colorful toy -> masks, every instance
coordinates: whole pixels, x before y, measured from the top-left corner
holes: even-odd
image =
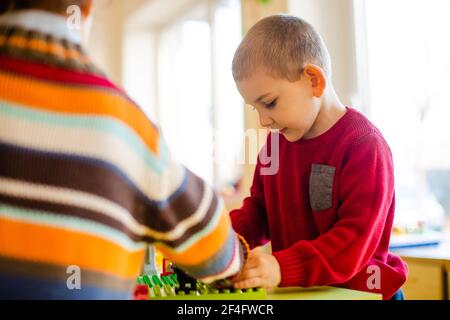
[[[156,250],[149,248],[144,269],[144,274],[138,277],[137,284],[134,294],[135,300],[193,300],[197,299],[202,300],[262,300],[266,299],[266,290],[259,288],[241,290],[233,288],[231,282],[226,280],[222,280],[210,285],[201,282],[193,278],[175,266],[167,259],[162,259],[162,270],[158,270],[156,263]]]
[[[266,291],[261,288],[248,289],[240,290],[232,288],[225,289],[225,288],[218,289],[199,281],[195,281],[193,287],[186,286],[178,282],[177,275],[173,274],[171,275],[159,277],[155,275],[151,276],[147,275],[140,276],[138,279],[138,286],[140,295],[135,295],[135,299],[142,300],[142,295],[146,293],[142,288],[142,286],[148,286],[148,299],[151,300],[231,300],[266,300]]]

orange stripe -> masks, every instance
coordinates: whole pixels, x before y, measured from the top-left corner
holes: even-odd
[[[121,96],[96,90],[58,85],[32,79],[27,79],[22,77],[5,74],[0,72],[0,97],[35,109],[76,114],[109,116],[122,121],[135,131],[153,153],[158,154],[158,131],[153,125],[138,108]]]
[[[6,45],[22,49],[30,49],[41,53],[54,55],[63,58],[67,59],[79,60],[84,63],[89,62],[88,58],[77,51],[73,49],[68,49],[61,45],[57,43],[52,43],[44,41],[37,39],[29,39],[19,36],[12,36],[8,38],[0,34],[0,45],[6,44]]]
[[[144,258],[144,250],[136,252],[131,252],[111,242],[95,236],[62,229],[53,227],[35,225],[23,222],[0,218],[0,255],[2,255],[24,260],[41,262],[65,266],[76,265],[80,267],[99,272],[111,274],[126,279],[133,279],[139,274]]]
[[[200,240],[186,251],[180,254],[174,252],[166,247],[157,246],[163,255],[176,264],[178,263],[182,265],[189,266],[199,265],[199,264],[203,263],[214,256],[224,245],[230,235],[230,220],[227,212],[224,210],[218,224],[213,232]]]

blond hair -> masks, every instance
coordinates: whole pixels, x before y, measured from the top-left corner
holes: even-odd
[[[233,75],[235,81],[243,80],[253,75],[256,70],[261,68],[275,78],[285,78],[291,81],[295,81],[299,79],[306,63],[312,63],[317,65],[322,68],[327,76],[331,76],[331,64],[328,51],[321,37],[315,29],[307,22],[297,17],[279,14],[267,17],[261,20],[252,27],[242,41],[235,54],[232,67]]]

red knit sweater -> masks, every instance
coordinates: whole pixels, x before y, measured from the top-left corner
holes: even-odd
[[[281,267],[282,280],[280,286],[309,286],[332,285],[345,287],[357,290],[382,293],[384,299],[389,299],[406,280],[407,267],[401,259],[388,251],[395,205],[393,163],[390,150],[379,130],[355,109],[347,108],[347,112],[330,130],[315,138],[291,143],[281,135],[279,141],[279,171],[273,175],[261,175],[261,169],[264,165],[258,160],[250,196],[244,200],[243,208],[232,211],[231,216],[235,230],[246,238],[252,248],[271,241],[273,253]],[[269,155],[272,148],[270,136],[266,145]]]

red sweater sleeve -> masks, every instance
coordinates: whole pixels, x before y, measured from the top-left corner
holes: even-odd
[[[250,191],[250,196],[244,199],[243,205],[240,209],[234,210],[230,213],[233,229],[247,241],[251,249],[266,244],[269,240],[268,222],[264,203],[263,186],[259,173],[260,167],[259,159],[254,174],[253,182]]]
[[[372,257],[381,239],[388,213],[394,198],[394,181],[392,157],[390,150],[383,138],[376,133],[372,133],[360,139],[358,143],[350,147],[346,161],[339,174],[338,198],[339,196],[338,219],[334,226],[326,233],[311,241],[300,241],[286,249],[273,253],[280,265],[282,276],[281,286],[311,286],[336,284],[345,282],[362,270]]]

